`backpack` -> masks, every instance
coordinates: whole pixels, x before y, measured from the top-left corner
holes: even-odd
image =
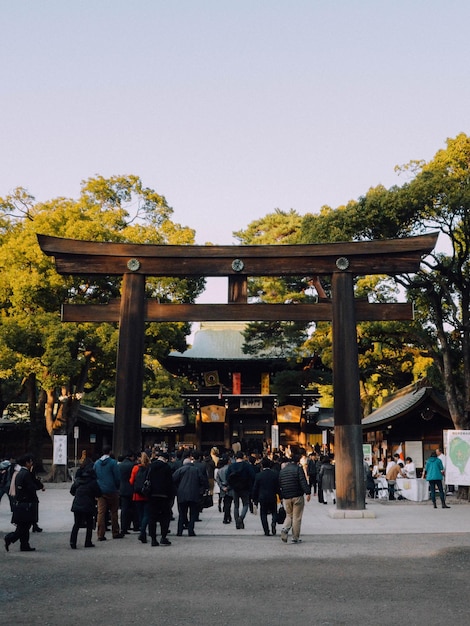
[[[148,479],[150,468],[144,467],[139,467],[139,468],[135,476],[134,483],[134,493],[147,496],[148,494],[148,489],[144,488]]]

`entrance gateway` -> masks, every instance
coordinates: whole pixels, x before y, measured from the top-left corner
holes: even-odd
[[[363,471],[362,436],[356,322],[368,320],[409,320],[413,318],[412,305],[408,303],[372,304],[354,299],[353,278],[358,275],[383,274],[393,275],[418,271],[422,257],[430,253],[436,244],[438,232],[416,237],[398,239],[303,245],[213,246],[183,246],[82,241],[38,235],[38,242],[44,253],[54,258],[58,274],[119,275],[123,276],[121,298],[106,305],[63,305],[62,320],[68,322],[119,322],[119,339],[117,363],[115,420],[113,446],[116,454],[122,454],[128,447],[139,447],[142,403],[143,359],[145,322],[172,321],[188,322],[209,321],[332,321],[337,509],[364,510],[365,502]],[[332,275],[332,299],[314,304],[247,304],[247,277],[263,276]],[[178,277],[228,276],[228,304],[163,304],[145,300],[145,276]]]

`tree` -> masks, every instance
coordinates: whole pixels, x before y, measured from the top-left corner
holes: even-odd
[[[117,329],[115,324],[63,324],[60,320],[60,307],[63,302],[86,303],[104,303],[120,295],[120,281],[119,277],[59,276],[55,270],[53,259],[44,255],[37,244],[36,235],[42,233],[77,239],[160,244],[194,244],[194,231],[171,221],[173,211],[164,198],[143,184],[137,176],[117,176],[107,179],[98,176],[83,182],[79,199],[58,198],[44,203],[36,203],[33,197],[21,188],[0,201],[0,303],[2,313],[0,320],[0,376],[3,402],[7,403],[23,394],[27,399],[30,412],[32,450],[40,457],[40,447],[35,432],[46,426],[49,435],[71,432],[83,393],[112,400],[115,371]],[[203,288],[203,280],[150,278],[146,282],[146,296],[165,302],[193,302]],[[190,331],[189,324],[148,324],[146,331],[146,353],[154,360],[172,349],[185,350],[185,337]]]
[[[439,231],[447,252],[436,251],[423,261],[421,270],[415,274],[396,277],[394,281],[405,289],[407,296],[416,304],[416,321],[403,330],[404,346],[413,346],[415,363],[420,363],[424,368],[423,372],[444,390],[455,428],[468,428],[470,424],[470,280],[469,269],[470,247],[470,139],[463,133],[452,139],[448,139],[446,149],[439,150],[430,162],[413,161],[398,170],[411,178],[401,186],[395,186],[387,190],[381,186],[371,189],[361,198],[335,210],[325,206],[319,214],[306,216],[299,231],[298,243],[328,241],[375,239],[414,235],[431,230]],[[389,325],[383,325],[378,341],[387,342]],[[389,292],[383,295],[393,297],[393,293]]]
[[[316,362],[314,356],[306,342],[311,331],[311,325],[303,322],[284,321],[260,322],[248,324],[244,332],[244,353],[254,355],[267,354],[286,358],[288,366],[294,369],[274,375],[273,388],[283,397],[289,392],[299,392],[301,388],[310,387],[325,376],[325,368],[313,367],[298,371],[298,363],[309,357]],[[295,243],[303,218],[292,209],[288,212],[277,209],[274,212],[250,223],[246,229],[233,233],[242,245],[285,244]],[[252,301],[271,303],[286,302],[313,302],[318,295],[311,292],[311,277],[299,276],[279,277],[252,277],[248,281],[248,293]]]

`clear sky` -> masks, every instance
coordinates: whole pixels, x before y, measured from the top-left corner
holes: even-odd
[[[316,213],[324,205],[337,207],[364,194],[370,186],[400,184],[393,167],[415,159],[429,160],[448,138],[470,130],[469,30],[470,1],[459,0],[0,0],[0,197],[21,185],[40,201],[62,196],[79,197],[80,181],[95,175],[135,174],[162,195],[174,209],[173,220],[196,229],[198,243],[236,244],[231,234],[277,208]]]

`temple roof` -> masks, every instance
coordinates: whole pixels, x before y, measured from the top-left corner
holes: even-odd
[[[175,351],[170,353],[169,358],[176,357],[189,359],[230,360],[252,360],[262,358],[273,358],[266,354],[262,356],[256,356],[243,353],[244,338],[243,333],[247,325],[245,322],[201,322],[199,330],[195,333],[193,343],[191,347],[183,353]]]
[[[363,429],[380,426],[407,414],[421,406],[425,407],[428,403],[440,408],[443,415],[448,416],[448,410],[445,400],[431,387],[411,385],[401,389],[385,401],[383,405],[361,420]]]

